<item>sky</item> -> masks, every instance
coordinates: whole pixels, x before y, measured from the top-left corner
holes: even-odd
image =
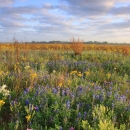
[[[130,43],[130,0],[0,0],[0,42],[12,42],[14,36],[18,41],[22,42],[41,41],[70,41],[70,39],[74,37],[76,39],[81,39],[85,41],[98,41],[103,42],[105,41],[115,43]]]

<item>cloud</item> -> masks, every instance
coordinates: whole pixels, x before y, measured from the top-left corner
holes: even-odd
[[[101,26],[100,25],[100,29],[104,29],[103,28],[108,30],[112,30],[116,29],[117,31],[122,29],[122,31],[128,29],[130,30],[130,19],[120,22],[118,22],[108,23]]]
[[[7,22],[3,22],[2,21],[1,26],[5,28],[9,28],[12,27],[10,28],[19,27],[24,27],[24,24],[23,24],[19,22],[5,21]]]
[[[115,6],[118,2],[125,3],[129,1],[127,0],[79,0],[81,1],[77,0],[60,0],[62,4],[60,6],[59,4],[59,9],[65,11],[67,14],[79,17],[86,17],[86,18],[94,16],[94,17],[101,16],[110,15],[110,14],[114,15],[115,13],[120,11],[121,13],[120,9],[125,9],[127,13],[128,13],[129,9],[129,5],[126,9],[124,7],[118,8],[115,7]]]
[[[4,7],[10,5],[14,3],[14,0],[1,0],[0,5],[0,7]]]
[[[130,15],[130,4],[126,6],[114,7],[112,8],[110,12],[112,15]]]
[[[59,0],[59,2],[56,6],[52,3],[43,3],[42,5],[38,4],[33,5],[33,1],[30,5],[28,4],[24,4],[24,6],[20,5],[21,6],[14,5],[16,4],[14,3],[19,1],[17,0],[14,2],[14,0],[6,0],[1,3],[0,4],[0,32],[2,35],[2,31],[5,35],[13,33],[17,32],[16,33],[20,35],[20,36],[25,34],[28,35],[29,39],[31,39],[31,35],[34,39],[31,40],[46,38],[44,39],[48,40],[46,39],[53,40],[61,40],[66,38],[67,40],[72,36],[80,37],[81,39],[88,40],[97,40],[101,38],[101,37],[110,39],[110,38],[114,36],[121,35],[122,32],[128,36],[130,28],[130,5],[129,0]],[[124,30],[126,31],[121,31]]]
[[[1,8],[1,13],[5,15],[16,14],[28,14],[36,12],[38,8],[35,6],[21,6],[17,7],[5,7]]]

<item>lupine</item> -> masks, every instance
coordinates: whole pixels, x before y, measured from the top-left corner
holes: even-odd
[[[68,99],[66,102],[66,106],[69,110],[70,106],[70,101]]]

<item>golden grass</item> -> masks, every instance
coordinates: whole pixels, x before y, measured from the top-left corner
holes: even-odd
[[[72,39],[72,44],[30,44],[32,43],[26,44],[21,43],[15,44],[0,44],[0,51],[4,50],[11,51],[9,52],[14,51],[15,51],[17,55],[17,60],[19,59],[18,56],[20,54],[18,54],[20,50],[24,51],[24,54],[26,58],[28,54],[29,49],[30,50],[72,50],[76,53],[78,54],[78,53],[80,54],[81,52],[86,50],[87,51],[93,50],[100,51],[114,52],[118,52],[123,54],[125,55],[129,55],[130,53],[130,45],[120,45],[104,44],[81,44],[83,45],[79,44],[82,42],[79,43],[79,41],[73,41]]]

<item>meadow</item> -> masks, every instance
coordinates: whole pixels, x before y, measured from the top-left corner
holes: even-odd
[[[16,41],[12,44],[0,44],[0,62],[1,60],[0,69],[0,130],[130,130],[130,45],[99,45],[89,44],[85,45],[80,43],[80,41],[76,41],[72,38],[72,44],[21,44]]]

